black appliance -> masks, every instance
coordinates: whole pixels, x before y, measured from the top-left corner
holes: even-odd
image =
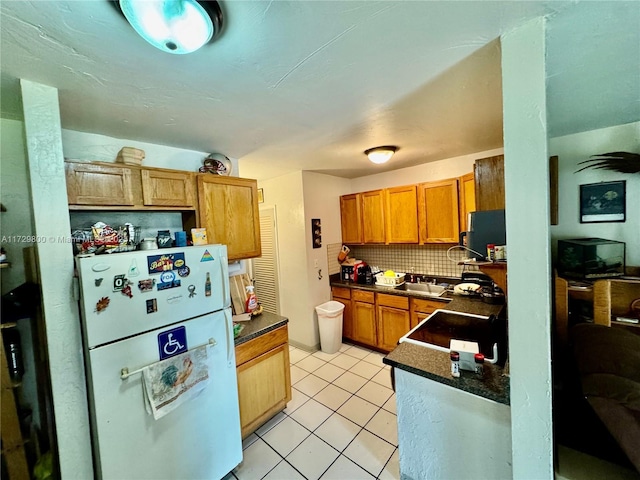
[[[472,250],[467,252],[468,256],[477,260],[485,260],[487,257],[487,244],[502,245],[506,245],[505,209],[499,210],[492,210],[473,212],[469,213],[469,231],[460,233],[460,244]],[[464,240],[465,236],[467,241],[465,246]]]
[[[352,265],[344,265],[342,266],[341,267],[341,280],[346,282],[350,282],[353,281],[354,271],[354,266]]]

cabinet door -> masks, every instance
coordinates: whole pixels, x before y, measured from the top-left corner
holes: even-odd
[[[285,408],[287,403],[291,398],[291,393],[289,355],[289,348],[287,342],[239,366],[237,370],[238,396],[239,400],[242,437],[244,438],[261,424],[273,416],[276,412]]]
[[[351,301],[341,298],[334,298],[332,299],[344,305],[343,316],[343,332],[342,337],[349,339],[353,339],[353,323],[352,314]]]
[[[355,301],[352,304],[353,332],[353,339],[359,342],[373,346],[377,345],[375,308],[374,304]]]
[[[261,256],[261,245],[257,196],[257,180],[232,177],[222,177],[209,174],[197,175],[198,191],[198,207],[201,227],[207,228],[208,243],[218,243],[227,245],[229,260],[234,260]]]
[[[411,329],[415,328],[418,324],[430,315],[430,313],[416,312],[411,312],[410,326],[410,330]]]
[[[69,205],[123,206],[133,206],[135,202],[131,169],[127,167],[67,162],[65,166],[68,200]]]
[[[408,311],[379,305],[377,310],[378,332],[378,341],[377,346],[383,349],[390,351],[396,347],[399,339],[410,330],[410,316]]]
[[[195,182],[192,174],[188,172],[173,172],[158,170],[149,170],[145,169],[141,171],[143,197],[144,205],[149,206],[170,206],[191,208],[195,208]]]
[[[378,190],[361,193],[362,203],[363,240],[364,244],[371,243],[378,243],[383,244],[385,241],[384,204],[384,190]]]
[[[459,239],[458,180],[454,178],[442,181],[425,183],[418,185],[420,238],[420,243],[457,243]]]
[[[467,231],[468,214],[471,212],[476,211],[475,196],[475,181],[473,172],[471,172],[459,178],[459,199],[460,221],[460,231]]]
[[[476,209],[478,211],[505,209],[504,175],[504,158],[502,154],[498,156],[475,160],[474,168]]]
[[[360,194],[351,194],[351,195],[340,196],[341,227],[342,233],[342,243],[351,244],[355,244],[362,243],[362,219],[361,198]]]
[[[409,185],[409,186],[389,188],[385,190],[385,214],[386,236],[386,243],[418,243],[419,238],[418,231],[417,198],[417,190],[416,185]]]

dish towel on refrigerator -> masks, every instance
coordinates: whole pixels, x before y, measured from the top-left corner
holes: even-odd
[[[144,368],[142,372],[143,395],[147,412],[152,413],[156,421],[190,399],[196,396],[205,389],[209,382],[207,355],[207,346],[203,346],[184,353],[155,363]]]

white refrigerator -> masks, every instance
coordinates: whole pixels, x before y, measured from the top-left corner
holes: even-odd
[[[96,477],[106,479],[221,479],[242,461],[241,435],[228,276],[227,250],[225,245],[204,245],[82,257],[78,257],[76,263],[79,278],[81,311]]]

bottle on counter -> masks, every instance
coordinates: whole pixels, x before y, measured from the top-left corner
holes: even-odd
[[[481,376],[483,376],[484,372],[484,364],[485,358],[483,354],[482,353],[478,353],[474,355],[475,369],[475,373]]]
[[[452,351],[450,352],[451,366],[451,375],[454,377],[460,377],[460,371],[459,364],[460,356],[458,352]]]
[[[254,311],[258,308],[258,305],[257,298],[254,292],[254,286],[250,285],[246,287],[247,295],[246,303],[246,307],[245,312],[250,313]]]

